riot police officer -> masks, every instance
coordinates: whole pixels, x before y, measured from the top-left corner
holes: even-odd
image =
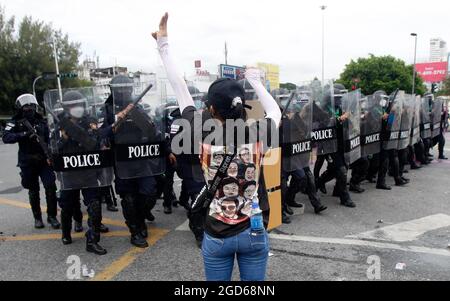
[[[98,121],[88,105],[87,92],[83,94],[83,89],[67,91],[64,95],[61,103],[53,101],[51,91],[46,98],[47,106],[52,112],[52,119],[48,123],[54,122],[59,131],[55,130],[51,135],[52,139],[53,156],[55,160],[55,167],[62,189],[60,202],[62,221],[62,241],[65,246],[72,243],[71,231],[72,227],[72,219],[77,212],[78,203],[80,199],[80,192],[83,196],[83,200],[88,212],[88,230],[86,234],[86,251],[99,255],[104,255],[108,252],[99,244],[101,233],[109,230],[102,225],[101,188],[111,185],[112,177],[111,162],[107,163],[100,152],[105,150],[106,146],[102,141],[102,137],[108,136],[98,128]]]
[[[105,122],[109,125],[114,125],[114,141],[113,146],[115,157],[115,176],[116,192],[120,195],[123,214],[131,235],[130,244],[140,248],[148,248],[147,239],[149,235],[145,219],[151,221],[155,219],[151,211],[156,206],[157,192],[157,183],[155,177],[161,175],[165,172],[165,143],[164,130],[160,123],[150,117],[148,112],[139,104],[133,105],[134,81],[126,76],[120,75],[112,78],[111,85],[112,96],[106,103],[107,118]],[[120,124],[115,123],[115,114],[124,122]],[[130,149],[133,157],[128,156]]]
[[[52,169],[50,158],[47,146],[48,142],[49,130],[46,123],[41,115],[37,113],[38,103],[35,97],[30,94],[23,94],[16,101],[16,105],[18,112],[6,126],[3,137],[4,144],[19,144],[18,163],[22,180],[22,186],[29,191],[29,200],[35,221],[35,228],[40,229],[45,227],[42,220],[42,216],[40,204],[40,192],[39,177],[44,185],[47,204],[47,220],[53,229],[60,229],[60,224],[57,219],[57,188],[55,182],[56,178]]]
[[[346,91],[342,85],[336,85],[334,88],[334,102],[336,117],[338,144],[338,151],[326,157],[328,163],[327,170],[318,178],[318,188],[323,191],[326,183],[336,178],[335,194],[334,195],[340,198],[341,205],[351,208],[355,208],[356,204],[352,200],[349,193],[347,185],[348,167],[345,156],[344,129],[344,123],[348,121],[350,115],[349,112],[345,112],[342,107],[342,101],[343,95]],[[333,96],[328,93],[327,97],[331,98]]]

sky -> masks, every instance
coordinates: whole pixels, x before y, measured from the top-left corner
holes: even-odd
[[[52,23],[55,28],[69,34],[70,39],[82,43],[83,57],[93,57],[95,51],[100,58],[100,67],[109,67],[115,64],[128,67],[130,71],[154,72],[160,62],[151,33],[157,30],[160,18],[166,11],[170,13],[169,26],[169,37],[173,54],[180,70],[189,76],[195,72],[194,61],[201,60],[204,69],[217,74],[218,65],[224,62],[224,43],[228,43],[228,63],[234,65],[255,65],[258,61],[280,65],[281,81],[297,83],[322,77],[322,16],[321,5],[326,5],[325,16],[325,78],[330,79],[338,77],[350,60],[370,55],[392,55],[412,64],[414,56],[414,40],[410,33],[418,33],[418,61],[426,62],[429,57],[430,38],[439,37],[450,43],[450,0],[409,1],[389,0],[306,0],[302,1],[288,0],[229,0],[225,1],[207,0],[55,0],[0,0],[0,5],[5,8],[7,16],[15,16],[19,19],[27,15],[43,21]]]

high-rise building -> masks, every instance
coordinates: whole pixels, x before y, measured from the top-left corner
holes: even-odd
[[[447,47],[447,43],[443,40],[440,38],[432,38],[430,42],[430,62],[442,62],[447,61],[448,57]]]

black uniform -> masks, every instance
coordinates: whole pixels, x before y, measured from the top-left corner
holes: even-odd
[[[47,156],[36,138],[32,137],[32,133],[24,124],[26,119],[36,131],[40,139],[44,141],[48,145],[49,130],[46,123],[41,115],[35,114],[33,118],[24,118],[22,113],[18,113],[6,126],[3,137],[4,144],[19,144],[18,161],[18,166],[21,170],[20,174],[22,179],[22,186],[29,191],[29,200],[35,220],[42,220],[40,202],[40,190],[39,177],[41,180],[45,189],[47,205],[47,214],[49,218],[56,218],[57,214],[57,198],[56,194],[57,188],[55,182],[56,179],[53,170],[47,161]]]

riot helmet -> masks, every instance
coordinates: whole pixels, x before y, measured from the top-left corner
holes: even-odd
[[[16,106],[22,113],[25,118],[33,118],[37,111],[38,105],[38,103],[34,95],[28,94],[24,94],[20,96],[19,96],[16,101]]]
[[[114,96],[115,101],[116,105],[123,106],[121,105],[125,106],[128,103],[132,102],[134,87],[134,83],[132,79],[127,76],[123,75],[118,75],[112,79],[110,84],[111,92]]]
[[[67,113],[72,117],[77,119],[81,119],[86,114],[87,106],[87,99],[84,95],[77,91],[68,91],[63,95],[62,104],[63,107],[65,112]]]

